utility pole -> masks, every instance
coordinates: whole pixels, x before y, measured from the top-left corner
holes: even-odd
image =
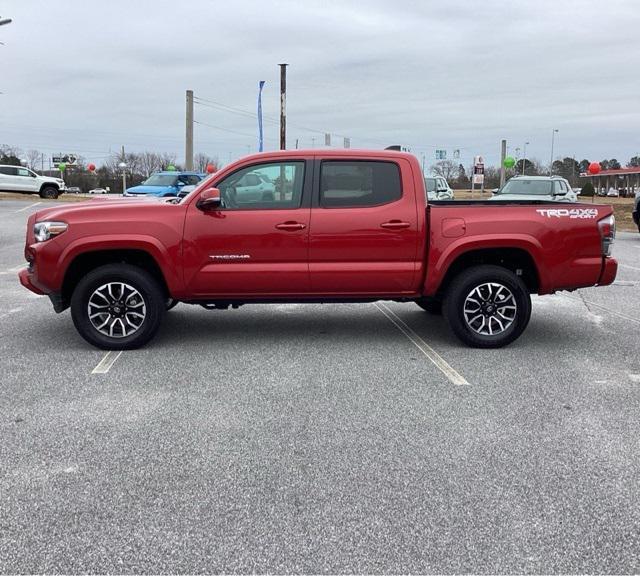
[[[185,169],[189,171],[193,169],[193,126],[194,120],[193,116],[194,112],[193,90],[186,90],[186,130],[185,153]]]
[[[526,148],[529,143],[527,140],[524,144],[523,158],[522,169],[522,175],[525,175],[526,155]]]
[[[281,63],[280,65],[280,150],[286,150],[286,67],[289,65],[285,63]]]
[[[504,138],[501,142],[501,150],[500,173],[500,188],[504,187],[505,179],[505,168],[504,163],[506,156],[507,142]]]

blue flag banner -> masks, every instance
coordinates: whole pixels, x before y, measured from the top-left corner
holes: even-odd
[[[262,92],[265,82],[264,80],[259,82],[258,107],[258,134],[259,132],[258,151],[263,153],[263,130],[262,107]]]

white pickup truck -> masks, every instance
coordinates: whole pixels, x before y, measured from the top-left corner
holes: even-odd
[[[39,194],[41,198],[55,199],[67,189],[63,179],[46,176],[42,176],[25,167],[9,165],[0,165],[0,191],[15,192],[33,194]]]

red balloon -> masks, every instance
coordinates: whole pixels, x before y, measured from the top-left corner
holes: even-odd
[[[211,174],[215,172],[216,170],[214,165],[210,164],[209,163],[206,167],[206,172],[209,174]]]
[[[588,169],[589,174],[590,174],[594,175],[599,173],[601,169],[601,165],[597,162],[593,162],[589,164]]]
[[[88,170],[91,172],[95,171],[96,167],[95,164],[91,163],[88,166]]]

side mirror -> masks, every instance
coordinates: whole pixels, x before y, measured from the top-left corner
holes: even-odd
[[[201,193],[199,198],[196,204],[196,207],[203,211],[215,209],[221,206],[221,194],[219,189],[213,187],[205,190]]]
[[[184,187],[185,186],[185,182],[178,180],[178,182],[176,184],[177,187],[180,188]]]

